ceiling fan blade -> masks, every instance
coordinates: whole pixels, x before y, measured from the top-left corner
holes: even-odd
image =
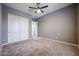
[[[48,5],[46,6],[41,7],[41,9],[48,7]]]
[[[45,11],[41,10],[42,13],[45,13],[43,12]]]
[[[33,7],[29,7],[29,8],[36,9],[38,8]]]
[[[37,12],[38,11],[35,11],[35,15]]]

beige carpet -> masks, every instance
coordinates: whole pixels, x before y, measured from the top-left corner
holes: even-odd
[[[3,49],[0,49],[1,50],[0,55],[5,56],[79,56],[79,51],[77,47],[75,46],[70,45],[62,43],[59,43],[55,41],[49,39],[43,38],[40,38],[36,39],[32,39],[19,42],[5,45],[1,48]]]

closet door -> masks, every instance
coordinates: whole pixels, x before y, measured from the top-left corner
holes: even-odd
[[[20,29],[20,36],[21,40],[25,40],[28,39],[29,35],[29,22],[28,18],[23,17],[19,17],[20,19],[20,24],[19,22],[20,26],[19,25]]]
[[[20,40],[19,37],[19,17],[15,15],[9,14],[8,15],[8,43],[15,42]]]

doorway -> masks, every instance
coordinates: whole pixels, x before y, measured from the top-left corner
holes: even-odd
[[[33,38],[38,37],[38,22],[36,21],[32,21],[32,36]]]

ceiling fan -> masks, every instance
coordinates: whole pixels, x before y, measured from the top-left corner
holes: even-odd
[[[35,13],[39,13],[40,12],[44,13],[45,12],[41,9],[47,8],[48,6],[48,5],[41,7],[40,8],[40,3],[36,3],[36,7],[29,7],[29,8],[37,10],[35,12]]]

